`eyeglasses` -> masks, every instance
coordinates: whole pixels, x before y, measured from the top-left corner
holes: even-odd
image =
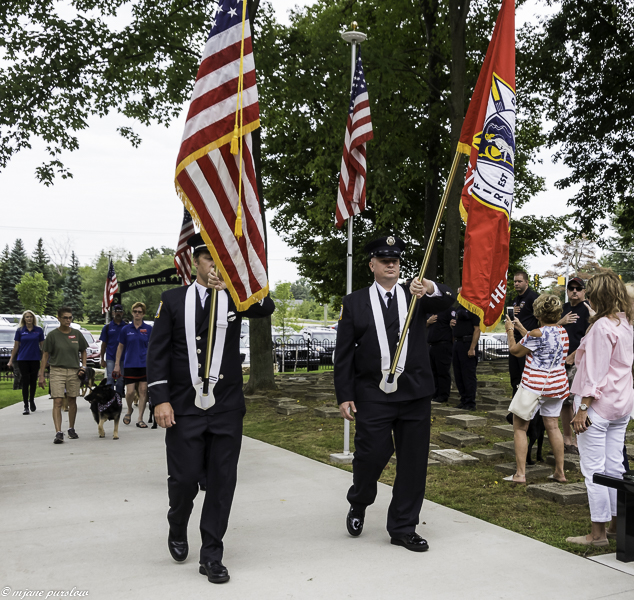
[[[570,287],[569,286],[568,291],[575,291],[579,292],[584,288],[576,287]]]
[[[133,310],[132,313],[135,314],[144,314],[142,310]]]

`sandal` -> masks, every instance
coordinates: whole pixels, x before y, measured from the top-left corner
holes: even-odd
[[[123,423],[126,425],[129,425],[131,421],[132,412],[128,414],[126,414],[123,419]]]
[[[510,475],[508,476],[503,478],[503,481],[506,481],[511,483],[515,485],[526,485],[526,481],[517,481],[514,479],[514,475]]]
[[[585,546],[604,547],[609,545],[609,541],[607,538],[603,540],[588,540],[584,534],[583,536],[574,537],[570,537],[566,538],[566,542],[580,545]]]
[[[142,428],[148,428],[147,424],[143,421],[138,421],[136,424],[137,427]]]

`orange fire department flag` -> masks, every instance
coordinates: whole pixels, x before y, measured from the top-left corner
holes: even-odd
[[[485,58],[462,128],[458,150],[470,157],[460,205],[461,215],[466,224],[463,267],[462,289],[458,299],[461,304],[480,317],[480,326],[483,331],[494,327],[502,316],[506,292],[510,234],[510,217],[513,203],[516,101],[515,88],[515,0],[503,0]]]

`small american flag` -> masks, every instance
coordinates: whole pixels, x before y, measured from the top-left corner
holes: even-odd
[[[178,273],[182,279],[184,285],[191,285],[191,258],[192,254],[191,249],[187,242],[188,239],[195,234],[192,218],[187,209],[184,209],[184,215],[176,252],[174,260],[174,263]]]
[[[366,189],[366,142],[373,138],[372,126],[367,88],[359,48],[359,53],[356,63],[350,102],[342,160],[336,211],[336,226],[340,228],[345,220],[352,216],[361,212],[365,209]]]
[[[110,258],[109,263],[108,272],[102,302],[102,314],[106,313],[112,303],[114,295],[119,291],[119,287],[112,260]]]
[[[256,77],[248,12],[245,17],[243,38],[243,2],[239,0],[220,0],[216,6],[211,28],[195,83],[177,163],[175,182],[177,192],[194,220],[200,227],[201,233],[238,309],[244,310],[267,295],[268,287],[263,225],[258,197],[252,147],[251,132],[260,126]],[[232,154],[229,147],[236,134],[242,137],[242,165],[239,154]],[[242,213],[242,235],[236,237],[237,210],[240,202]],[[243,53],[242,96],[238,96],[242,49]]]

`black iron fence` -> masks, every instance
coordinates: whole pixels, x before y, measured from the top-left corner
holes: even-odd
[[[480,338],[477,349],[478,360],[483,361],[507,360],[509,356],[509,350],[507,341],[491,337],[486,338]]]

